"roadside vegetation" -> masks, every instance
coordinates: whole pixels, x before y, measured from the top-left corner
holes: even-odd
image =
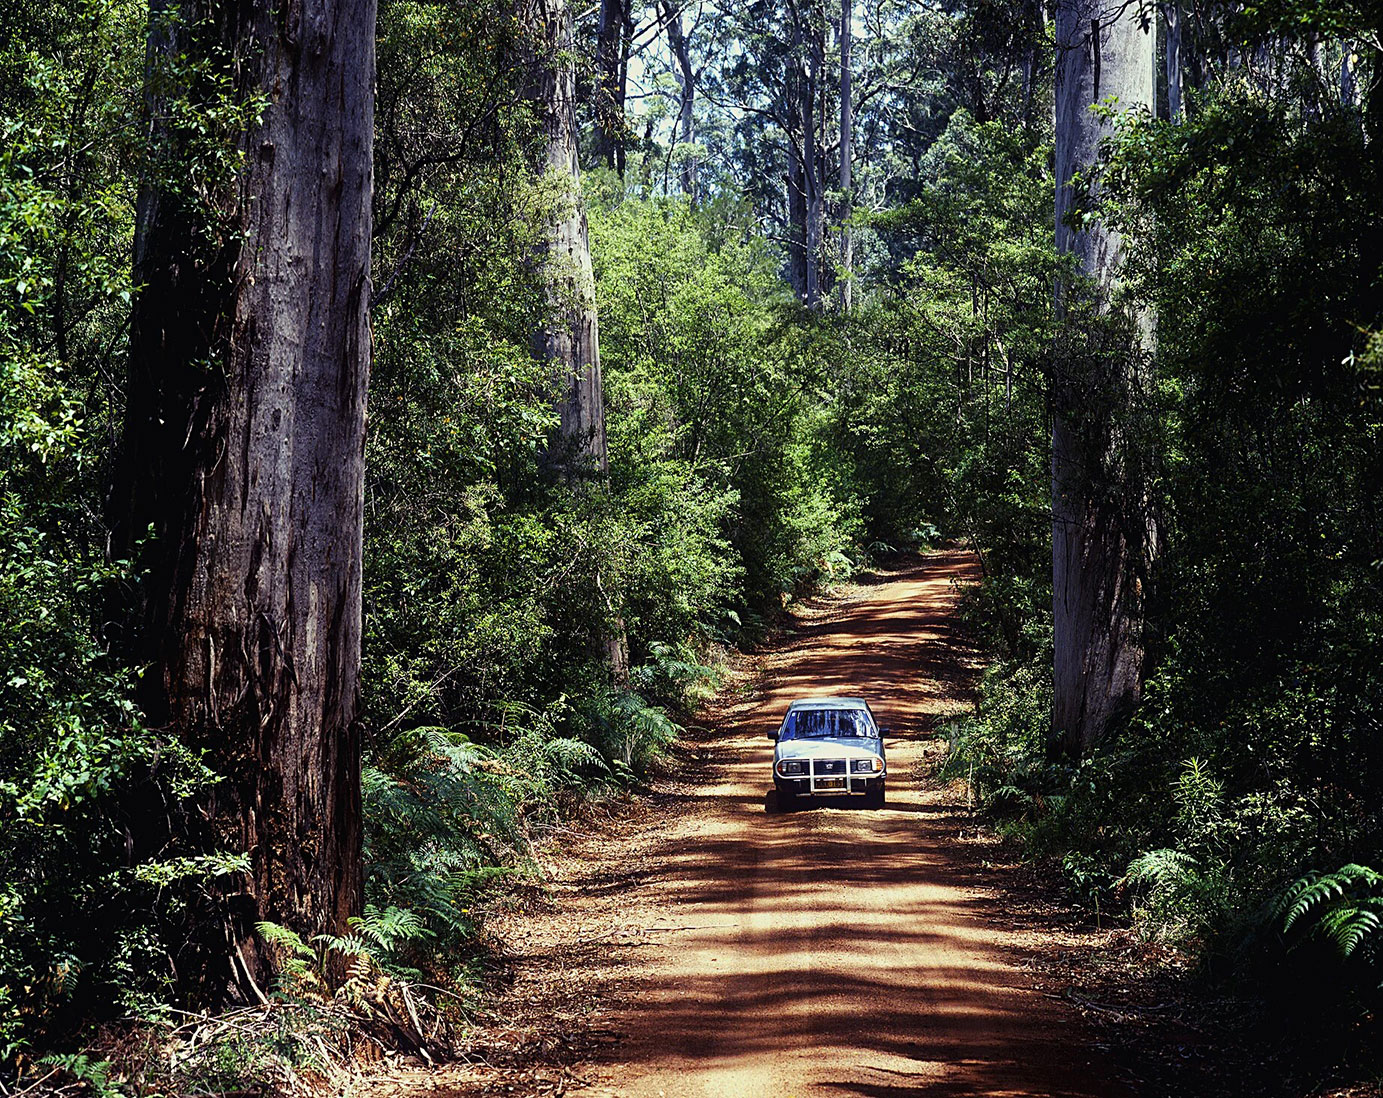
[[[600,3],[554,46],[566,6],[383,2],[378,11],[370,271],[368,419],[360,418],[361,481],[358,706],[332,735],[360,746],[345,792],[358,797],[358,887],[346,919],[280,913],[255,884],[278,870],[226,823],[245,776],[212,731],[259,688],[253,674],[233,690],[212,660],[194,735],[143,613],[178,569],[159,564],[172,535],[121,504],[143,405],[131,397],[156,306],[189,317],[215,294],[158,300],[130,258],[171,208],[188,234],[187,269],[211,269],[252,230],[226,212],[267,153],[248,139],[277,107],[215,48],[190,47],[218,5],[154,15],[133,0],[0,4],[0,1093],[172,1094],[307,1084],[390,1047],[441,1057],[474,1000],[482,899],[529,869],[530,844],[589,799],[640,788],[716,683],[726,651],[753,647],[791,601],[884,555],[954,538],[977,552],[985,580],[965,605],[971,629],[992,659],[975,714],[948,727],[951,771],[973,780],[981,809],[1034,857],[1060,864],[1074,896],[1198,966],[1198,979],[1272,997],[1348,1072],[1376,1071],[1383,963],[1383,344],[1380,29],[1372,10],[1340,3],[1190,4],[1155,11],[1163,78],[1146,111],[1105,110],[1095,190],[1058,224],[1056,164],[1071,141],[1052,124],[1057,3],[856,4],[842,59],[841,5]],[[1087,425],[1078,491],[1128,550],[1110,565],[1137,598],[1108,617],[1137,652],[1137,689],[1097,728],[1054,727],[1054,665],[1075,643],[1053,619],[1053,419]],[[600,446],[565,432],[564,385],[590,366],[551,350],[565,314],[598,316]],[[547,256],[580,203],[594,282],[563,297]],[[534,88],[569,70],[580,179],[551,170],[555,107]],[[1123,234],[1121,275],[1105,286],[1058,237],[1062,227]],[[233,339],[190,361],[215,391]],[[245,654],[284,670],[272,630]]]

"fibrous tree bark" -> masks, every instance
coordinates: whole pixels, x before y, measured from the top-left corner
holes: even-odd
[[[153,143],[168,171],[143,189],[138,208],[127,410],[118,473],[110,504],[113,553],[135,561],[141,576],[126,638],[134,657],[146,665],[140,697],[149,720],[176,733],[220,774],[193,816],[209,821],[207,840],[227,852],[248,852],[250,871],[229,885],[179,964],[182,976],[215,996],[227,985],[250,995],[264,988],[274,960],[253,935],[256,920],[271,920],[304,935],[345,932],[362,899],[359,735],[356,725],[361,626],[363,448],[368,374],[375,0],[327,0],[286,7],[264,0],[157,0],[151,14],[149,99]],[[208,165],[205,134],[178,121],[207,108],[211,126],[223,117],[226,94],[243,109],[244,123],[223,138],[236,154]]]
[[[1153,109],[1155,92],[1155,37],[1136,4],[1109,7],[1100,0],[1061,0],[1056,9],[1056,234],[1058,251],[1074,256],[1085,283],[1060,287],[1058,304],[1068,316],[1081,307],[1097,322],[1078,335],[1069,331],[1066,347],[1056,357],[1053,381],[1053,580],[1055,647],[1052,747],[1071,756],[1085,753],[1132,711],[1141,693],[1143,584],[1156,540],[1136,455],[1131,456],[1128,420],[1140,386],[1139,339],[1151,334],[1146,316],[1130,316],[1119,326],[1115,302],[1123,256],[1122,239],[1104,220],[1072,217],[1097,200],[1099,146],[1114,128],[1091,107],[1113,97],[1119,110]]]

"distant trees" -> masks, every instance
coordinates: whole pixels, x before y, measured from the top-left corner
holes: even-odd
[[[214,924],[197,927],[196,957],[179,959],[181,972],[215,993],[228,981],[246,993],[264,992],[272,961],[255,942],[254,922],[269,919],[305,935],[342,932],[362,904],[360,742],[356,721],[361,636],[362,502],[366,388],[372,354],[369,319],[375,0],[329,0],[285,10],[265,0],[240,5],[194,0],[176,7],[156,3],[151,16],[149,96],[155,153],[167,171],[139,197],[126,416],[111,510],[114,553],[132,556],[142,573],[127,641],[134,661],[147,665],[140,696],[148,718],[202,751],[221,778],[202,798],[210,845],[228,853],[247,852],[251,870],[230,890]]]
[[[1094,209],[1100,194],[1098,167],[1100,143],[1113,132],[1114,123],[1097,113],[1096,106],[1112,98],[1119,113],[1154,107],[1156,36],[1136,5],[1125,5],[1112,15],[1096,0],[1062,0],[1056,10],[1056,241],[1059,252],[1073,256],[1082,282],[1061,285],[1058,304],[1068,315],[1087,314],[1088,323],[1071,325],[1054,364],[1052,445],[1053,590],[1055,667],[1052,737],[1056,749],[1078,756],[1098,742],[1117,720],[1130,716],[1141,692],[1143,589],[1155,542],[1131,414],[1140,384],[1140,325],[1118,315],[1125,308],[1117,299],[1123,255],[1121,238]]]
[[[922,161],[957,109],[965,109],[977,120],[1001,119],[1016,125],[1038,113],[1050,82],[1041,5],[1028,0],[961,6],[945,15],[925,6],[896,4],[888,0],[758,0],[746,4],[708,4],[704,43],[734,42],[733,50],[703,46],[698,92],[707,115],[700,126],[707,152],[704,175],[717,175],[749,197],[784,256],[784,275],[801,302],[817,309],[833,298],[842,309],[855,291],[836,284],[856,266],[856,250],[865,234],[845,228],[855,208],[886,210],[921,187]]]
[[[824,0],[782,3],[760,0],[743,8],[722,6],[711,37],[731,37],[743,46],[744,56],[720,55],[712,79],[718,100],[739,110],[747,164],[757,171],[766,151],[772,156],[774,176],[751,181],[752,191],[772,189],[771,214],[780,227],[786,255],[786,274],[799,300],[810,308],[818,308],[830,283],[825,252],[827,200],[834,169],[833,149],[838,149],[829,103],[838,90],[829,63],[828,44],[839,24],[832,19]]]

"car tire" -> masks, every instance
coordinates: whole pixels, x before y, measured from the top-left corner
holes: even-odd
[[[777,792],[777,803],[779,811],[785,813],[793,811],[796,806],[797,796],[794,792],[779,788]]]
[[[873,809],[882,809],[885,805],[885,782],[881,779],[877,783],[870,787],[866,795],[866,807]]]

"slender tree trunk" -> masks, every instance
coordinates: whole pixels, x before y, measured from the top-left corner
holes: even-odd
[[[822,82],[824,44],[822,40],[823,28],[813,25],[810,30],[807,79],[803,99],[803,123],[807,189],[806,262],[806,303],[809,309],[819,309],[821,304],[821,264],[825,215],[823,179],[824,163],[819,131],[818,103]]]
[[[621,128],[615,144],[615,167],[620,179],[624,180],[628,144],[624,113],[627,100],[629,63],[635,29],[635,24],[631,6],[628,0],[624,0],[624,26],[620,45],[618,75],[616,87],[616,101],[618,105]],[[649,144],[646,138],[645,145]]]
[[[1113,95],[1122,110],[1153,107],[1155,92],[1155,38],[1132,4],[1109,16],[1100,0],[1061,0],[1057,7],[1056,150],[1056,233],[1058,250],[1076,256],[1081,273],[1092,281],[1094,302],[1085,302],[1083,288],[1063,287],[1059,305],[1069,313],[1083,303],[1104,319],[1084,335],[1067,334],[1075,345],[1057,357],[1053,389],[1053,555],[1055,655],[1052,743],[1055,750],[1079,757],[1130,714],[1140,695],[1143,651],[1141,646],[1142,584],[1153,546],[1144,490],[1124,449],[1119,419],[1137,392],[1138,349],[1099,334],[1115,327],[1110,311],[1122,261],[1122,241],[1102,220],[1086,228],[1068,223],[1068,217],[1084,198],[1072,180],[1080,172],[1087,181],[1101,142],[1112,130],[1090,107]],[[1097,198],[1098,182],[1085,184]]]
[[[159,0],[150,13],[150,105],[154,137],[167,153],[216,187],[216,174],[170,118],[167,74],[201,64],[211,108],[223,79],[238,103],[262,106],[262,120],[248,125],[212,202],[202,205],[187,188],[147,186],[138,205],[127,414],[111,509],[113,553],[135,558],[142,573],[128,641],[147,670],[140,687],[147,716],[205,754],[222,779],[206,793],[200,811],[219,850],[249,853],[250,872],[196,933],[190,956],[178,958],[183,976],[213,997],[228,985],[244,994],[265,988],[273,960],[253,936],[256,920],[277,922],[305,936],[343,933],[362,901],[359,733],[356,724],[361,631],[363,449],[368,371],[375,2],[332,0],[286,9],[267,0],[185,0],[176,7]]]
[[[1183,114],[1182,94],[1183,90],[1182,63],[1182,28],[1183,16],[1179,2],[1172,0],[1164,6],[1166,32],[1165,53],[1165,75],[1167,86],[1168,117],[1171,122],[1179,122]]]
[[[698,164],[690,154],[695,138],[694,109],[695,87],[695,73],[691,59],[689,43],[682,27],[680,10],[674,7],[671,0],[662,0],[661,6],[666,24],[669,46],[678,67],[677,77],[679,88],[678,142],[684,146],[684,157],[679,169],[679,180],[683,194],[689,197],[693,205],[698,201]]]
[[[801,157],[801,146],[796,144],[789,134],[787,189],[788,223],[788,269],[789,281],[799,301],[806,301],[807,285],[807,185]]]
[[[597,159],[623,174],[625,64],[626,56],[625,29],[629,14],[629,0],[600,0],[595,62],[595,151]]]
[[[852,51],[853,33],[851,0],[841,0],[841,13],[839,33],[841,65],[840,82],[839,187],[842,194],[841,207],[841,244],[843,275],[840,281],[839,298],[841,312],[848,313],[852,305],[853,236],[849,223],[852,207],[853,106],[852,97]]]
[[[1340,72],[1340,103],[1350,109],[1358,104],[1357,83],[1355,73],[1355,43],[1348,41],[1342,41],[1341,46],[1342,54]]]
[[[819,308],[821,235],[824,216],[822,177],[817,112],[823,46],[820,28],[810,14],[793,2],[790,6],[791,46],[785,83],[786,113],[798,133],[788,138],[800,137],[800,145],[789,149],[788,201],[790,229],[790,276],[799,300],[812,309]],[[795,154],[800,149],[800,164]]]
[[[1028,0],[1025,10],[1025,29],[1029,39],[1022,66],[1022,117],[1025,130],[1031,130],[1034,122],[1033,109],[1041,52],[1045,42],[1047,23],[1046,7],[1043,0]]]

